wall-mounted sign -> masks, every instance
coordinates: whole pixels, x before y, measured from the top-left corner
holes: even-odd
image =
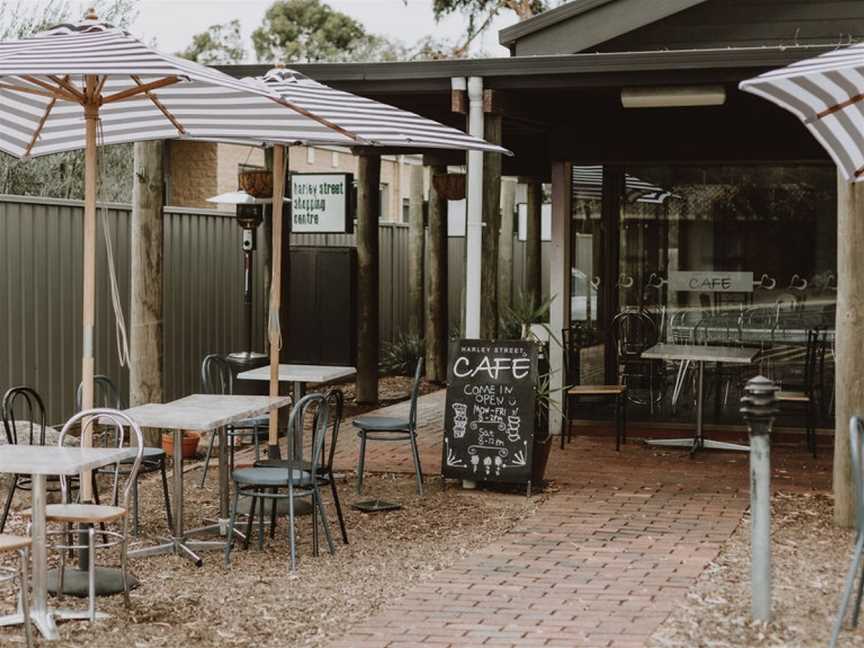
[[[535,420],[536,383],[538,378],[537,346],[533,343],[521,341],[498,341],[463,339],[450,344],[442,466],[442,476],[468,480],[513,483],[527,483],[531,481],[532,454]]]
[[[669,288],[674,291],[691,292],[753,292],[754,288],[753,272],[725,271],[670,271],[669,276]]]
[[[291,175],[291,217],[290,228],[293,233],[353,233],[353,175],[340,173],[326,174],[313,173],[307,174],[296,173]]]

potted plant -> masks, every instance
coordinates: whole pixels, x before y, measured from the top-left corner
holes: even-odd
[[[192,431],[184,431],[183,434],[181,451],[183,460],[191,459],[195,457],[201,436],[200,432]],[[173,457],[174,441],[174,432],[162,433],[161,442],[162,448],[168,456]]]

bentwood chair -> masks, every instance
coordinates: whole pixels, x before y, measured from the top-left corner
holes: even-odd
[[[0,553],[4,553],[14,551],[18,553],[18,568],[4,566],[0,568],[0,583],[17,582],[18,588],[18,608],[24,622],[25,638],[27,648],[32,648],[34,644],[29,609],[29,578],[28,573],[29,551],[31,544],[31,538],[0,533]]]
[[[864,572],[862,572],[862,557],[864,557],[864,475],[862,475],[862,440],[864,440],[864,425],[861,418],[857,416],[852,416],[849,423],[849,432],[851,459],[856,501],[856,534],[851,562],[845,582],[837,615],[834,622],[831,640],[829,646],[833,648],[836,644],[844,623],[856,577],[859,578],[857,593],[852,614],[852,628],[857,627],[859,619],[862,599],[864,592]]]
[[[289,457],[294,455],[293,441],[302,434],[304,423],[308,415],[314,411],[313,435],[309,459],[309,471],[289,464],[254,467],[239,469],[232,472],[232,480],[235,485],[224,555],[226,567],[230,562],[239,500],[239,497],[251,497],[244,544],[247,548],[255,516],[256,505],[260,505],[258,514],[259,528],[259,548],[263,547],[265,504],[269,501],[271,505],[271,534],[275,524],[276,503],[281,499],[287,499],[289,506],[289,534],[292,572],[296,569],[296,550],[294,504],[295,498],[308,497],[312,500],[313,555],[318,557],[318,525],[320,517],[330,554],[336,553],[320,490],[320,473],[324,443],[328,425],[328,402],[322,394],[309,394],[296,403],[291,412],[288,425]]]
[[[611,325],[619,365],[619,382],[627,387],[627,397],[633,404],[648,405],[651,413],[663,397],[661,366],[657,361],[643,358],[642,353],[658,342],[658,330],[654,321],[645,311],[632,309],[620,312],[613,319]]]
[[[4,394],[0,408],[7,443],[11,445],[43,445],[57,443],[57,432],[46,424],[46,412],[44,404],[38,393],[29,387],[19,386],[10,389]],[[14,475],[7,494],[0,523],[0,534],[3,533],[14,496],[17,490],[31,490],[31,475]],[[48,492],[59,492],[59,477],[49,476]]]
[[[417,362],[411,393],[409,414],[407,418],[372,415],[366,415],[355,417],[352,422],[354,427],[358,429],[358,436],[360,440],[360,445],[357,475],[357,493],[362,494],[365,461],[366,441],[400,441],[409,440],[414,464],[418,496],[423,494],[423,477],[416,437],[417,417],[417,403],[424,361],[422,357]]]
[[[160,472],[164,506],[169,530],[173,528],[173,522],[167,477],[167,455],[162,448],[148,446],[144,447],[142,464],[139,473],[139,478],[146,473]],[[127,407],[115,385],[109,377],[104,375],[95,375],[94,380],[94,407],[123,410]],[[132,521],[133,535],[139,538],[139,484],[137,479],[133,484],[132,497]],[[81,410],[83,385],[79,384],[76,396],[76,409]],[[98,490],[95,486],[96,476],[112,468],[98,470],[93,472],[94,484],[93,493],[98,504]],[[132,458],[121,463],[121,470],[128,471],[129,466],[134,462]]]
[[[112,481],[110,491],[113,495],[111,505],[80,503],[70,503],[66,477],[60,476],[62,499],[61,504],[49,504],[46,508],[46,523],[63,525],[61,529],[49,530],[49,536],[59,538],[52,548],[58,551],[60,556],[58,596],[62,596],[64,589],[65,559],[70,550],[89,550],[88,595],[88,615],[91,622],[96,621],[95,560],[96,550],[119,547],[124,600],[126,607],[130,606],[127,566],[127,551],[129,538],[128,523],[130,498],[144,457],[144,440],[140,427],[130,418],[119,410],[104,408],[96,408],[76,413],[63,427],[60,434],[59,445],[63,445],[64,438],[74,426],[81,426],[81,447],[84,447],[87,425],[92,429],[92,447],[119,448],[131,446],[127,441],[127,427],[135,443],[136,453],[129,470],[121,470],[117,463],[112,471],[101,473]],[[87,539],[86,543],[73,539],[83,533]],[[113,524],[119,524],[119,530],[104,528]],[[78,525],[80,531],[73,533],[70,525]],[[103,537],[101,542],[96,541],[97,533]],[[103,528],[97,532],[97,524]]]
[[[784,415],[803,411],[805,415],[806,437],[807,446],[815,458],[817,452],[816,441],[816,421],[819,410],[819,402],[822,398],[822,383],[820,379],[828,345],[824,333],[817,329],[807,330],[803,379],[803,383],[799,385],[784,384],[782,389],[776,393],[775,397],[780,405],[780,412]]]
[[[201,366],[201,383],[203,393],[208,394],[228,395],[233,393],[234,387],[233,370],[223,355],[215,354],[208,354],[203,358]],[[229,457],[230,471],[234,466],[234,441],[238,438],[251,437],[254,443],[255,459],[257,463],[260,459],[260,442],[267,439],[269,428],[269,416],[262,416],[238,422],[227,428],[226,435],[229,447]],[[214,446],[214,441],[218,433],[215,429],[211,434],[206,453],[200,486],[204,487]]]
[[[562,329],[562,337],[565,354],[565,382],[567,386],[564,401],[564,416],[562,420],[567,429],[561,431],[561,449],[565,447],[565,439],[570,442],[572,431],[571,421],[577,405],[582,404],[591,407],[612,403],[616,425],[616,451],[620,450],[621,443],[626,442],[626,416],[627,386],[620,384],[580,384],[581,364],[581,350],[585,344],[584,336],[576,328]]]

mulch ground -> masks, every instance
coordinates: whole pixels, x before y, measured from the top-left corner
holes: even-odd
[[[730,647],[806,647],[827,645],[852,551],[853,531],[834,527],[832,520],[832,501],[828,495],[778,492],[773,497],[772,508],[773,611],[771,623],[765,624],[750,621],[750,518],[746,515],[737,531],[687,594],[686,605],[679,607],[661,627],[648,645],[654,648],[681,647],[725,648]],[[841,637],[840,646],[864,646],[864,626],[855,630],[847,630]]]

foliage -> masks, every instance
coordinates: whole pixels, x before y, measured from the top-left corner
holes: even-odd
[[[84,152],[76,151],[42,157],[27,161],[21,161],[0,152],[0,193],[76,199],[82,199],[84,195]],[[0,4],[0,40],[25,38],[59,23],[75,21],[81,18],[77,8],[67,0],[47,0],[39,2],[30,2],[2,0]],[[127,201],[131,199],[132,174],[132,145],[105,146],[100,150],[102,175],[100,199],[110,201]],[[95,3],[96,13],[106,22],[126,28],[137,16],[137,0],[103,0]]]
[[[399,334],[395,342],[385,344],[383,351],[382,369],[387,373],[402,375],[413,376],[417,363],[425,354],[425,343],[424,339],[416,335]]]
[[[499,334],[502,339],[522,339],[526,331],[531,325],[548,321],[549,311],[552,301],[552,297],[536,305],[531,298],[522,293],[514,302],[512,306],[507,307],[500,319],[499,326]]]
[[[233,64],[240,63],[245,59],[246,53],[243,43],[240,20],[235,19],[227,23],[211,26],[205,31],[195,35],[189,47],[178,55],[184,58],[206,65]]]
[[[371,60],[396,60],[404,53],[403,47],[382,37],[367,33],[363,25],[353,18],[332,8],[319,0],[278,0],[266,11],[263,24],[251,34],[257,60],[264,62],[337,62]]]

